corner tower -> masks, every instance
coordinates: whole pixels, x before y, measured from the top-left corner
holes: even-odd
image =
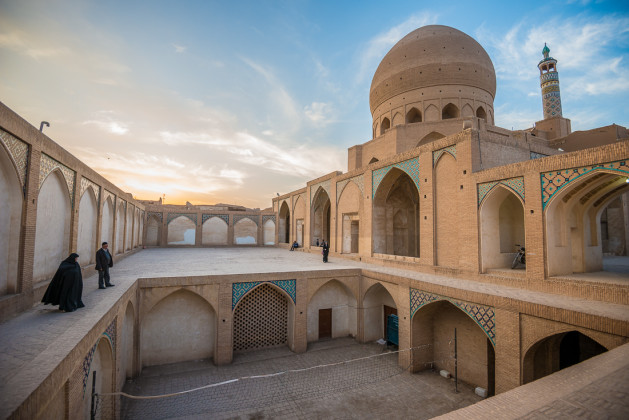
[[[550,56],[550,50],[545,43],[542,53],[544,57],[538,64],[540,72],[540,85],[542,93],[543,114],[544,118],[542,121],[538,121],[535,126],[537,132],[544,132],[547,139],[549,140],[566,136],[571,133],[571,127],[570,120],[563,118],[559,84],[559,79],[557,67],[557,60]]]

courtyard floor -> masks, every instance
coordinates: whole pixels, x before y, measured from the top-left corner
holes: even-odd
[[[397,353],[388,352],[385,346],[377,344],[359,344],[349,337],[311,344],[305,354],[294,354],[285,347],[238,354],[231,365],[217,367],[207,361],[188,362],[145,368],[138,379],[126,383],[124,391],[133,395],[147,395],[166,394],[238,378],[288,371],[284,375],[248,379],[183,395],[159,399],[139,400],[122,399],[121,419],[126,420],[147,418],[158,419],[174,418],[197,419],[213,418],[226,419],[342,419],[399,418],[428,419],[475,403],[481,400],[470,386],[460,383],[456,394],[453,380],[444,378],[430,370],[413,375],[397,364]],[[338,364],[343,361],[359,359],[353,362]],[[323,366],[303,371],[294,371],[314,367]]]

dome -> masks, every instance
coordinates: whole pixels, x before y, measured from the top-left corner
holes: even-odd
[[[494,68],[490,57],[480,44],[464,33],[448,26],[432,25],[419,28],[405,36],[387,53],[379,65],[373,78],[370,91],[370,107],[374,120],[394,107],[414,102],[465,96],[474,101],[479,100],[484,102],[492,108],[496,90],[496,80]],[[422,89],[422,95],[417,94]]]

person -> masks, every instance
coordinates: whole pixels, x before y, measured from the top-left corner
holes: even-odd
[[[78,261],[79,254],[73,253],[63,261],[62,261],[43,297],[41,301],[45,304],[59,305],[59,309],[66,312],[72,312],[79,308],[83,308],[82,295],[83,284],[81,270]]]
[[[320,246],[320,242],[318,238],[317,238],[316,242],[316,246],[319,247]]]
[[[96,252],[96,264],[95,268],[99,273],[99,289],[104,289],[107,287],[114,287],[115,285],[110,282],[109,268],[113,266],[113,259],[111,255],[108,250],[108,243],[103,241],[101,249]]]
[[[329,244],[323,239],[322,243],[321,243],[323,259],[323,262],[326,263],[328,262],[329,246]]]
[[[299,245],[297,241],[294,241],[291,246],[290,251],[293,251],[294,249],[299,247]]]

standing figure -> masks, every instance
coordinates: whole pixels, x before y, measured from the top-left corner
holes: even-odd
[[[59,305],[59,309],[66,312],[72,312],[79,308],[83,308],[82,295],[83,284],[81,270],[78,261],[79,254],[73,253],[63,261],[62,261],[43,297],[41,301],[45,304]]]
[[[113,266],[113,259],[111,255],[108,250],[108,245],[107,241],[102,243],[102,248],[96,252],[96,264],[95,268],[99,273],[99,289],[104,289],[107,287],[111,287],[116,286],[110,282],[109,268]]]
[[[329,246],[329,244],[323,239],[322,243],[321,243],[323,259],[323,262],[326,263],[328,262]]]

